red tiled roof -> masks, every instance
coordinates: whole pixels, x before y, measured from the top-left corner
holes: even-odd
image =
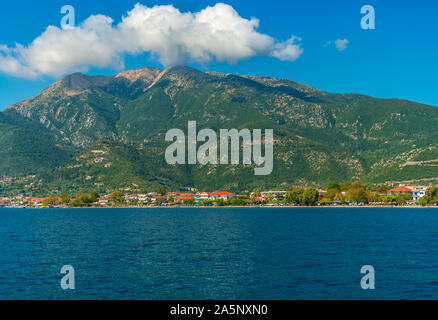
[[[163,200],[168,198],[165,196],[154,196],[151,198],[156,199],[160,199]]]
[[[389,190],[389,192],[411,192],[413,191],[409,188],[405,187],[399,187]]]
[[[192,200],[194,199],[194,195],[190,195],[189,194],[185,195],[181,195],[176,198],[176,200]]]
[[[217,196],[230,196],[235,195],[234,193],[223,191],[218,191],[213,193],[210,195]]]

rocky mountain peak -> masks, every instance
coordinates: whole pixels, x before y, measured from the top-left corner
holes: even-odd
[[[65,77],[61,81],[63,86],[71,90],[76,91],[81,91],[96,87],[105,86],[111,80],[107,77],[103,76],[88,76],[81,73],[75,73]]]
[[[145,82],[150,85],[159,75],[162,71],[162,70],[155,68],[147,67],[143,67],[141,68],[132,70],[128,70],[117,74],[113,77],[117,79],[123,78],[131,83],[133,83],[139,80],[141,80]]]

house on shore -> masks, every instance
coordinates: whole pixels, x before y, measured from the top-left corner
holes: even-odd
[[[226,201],[230,199],[237,198],[237,195],[233,193],[225,191],[217,191],[212,193],[208,192],[197,192],[194,197],[195,202],[212,201],[221,199],[225,201]]]
[[[402,187],[399,187],[392,189],[388,191],[388,194],[393,195],[408,194],[412,194],[412,189],[409,188],[404,186],[400,186]]]
[[[156,195],[154,196],[153,196],[149,199],[153,202],[160,202],[162,203],[167,202],[168,199],[167,196]]]
[[[139,200],[139,195],[137,194],[133,194],[129,195],[125,195],[125,201],[128,202],[138,202]]]
[[[194,201],[195,199],[195,194],[193,193],[180,193],[174,198],[176,203],[184,203],[184,201]]]
[[[416,202],[420,199],[428,194],[429,189],[428,187],[413,185],[402,185],[398,187],[388,191],[388,194],[395,195],[405,194],[411,196],[413,201]]]
[[[221,199],[225,201],[229,200],[230,199],[237,198],[237,195],[233,193],[224,191],[218,191],[213,193],[209,196],[213,199],[211,200],[217,200]]]
[[[205,201],[212,200],[212,196],[211,198],[212,193],[208,192],[197,192],[195,195],[194,199],[196,202],[200,202]]]
[[[115,202],[115,200],[111,198],[107,197],[102,197],[104,198],[99,199],[99,204],[101,205],[105,205],[114,204]]]
[[[262,201],[264,201],[269,197],[271,197],[273,201],[281,200],[285,199],[287,192],[288,191],[280,190],[270,190],[272,191],[261,192]]]
[[[169,192],[165,194],[167,195],[166,196],[168,201],[172,199],[176,200],[175,199],[181,194],[178,192]]]
[[[149,198],[150,199],[148,194],[139,194],[137,195],[138,197],[138,201],[141,202],[145,203],[148,202]]]

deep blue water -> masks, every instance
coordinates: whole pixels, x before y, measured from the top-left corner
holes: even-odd
[[[438,295],[438,210],[434,209],[323,208],[243,209],[158,209],[64,209],[56,210],[0,209],[0,299],[420,299],[436,299]],[[73,265],[76,273],[76,290],[64,291],[60,286],[62,265]],[[362,265],[373,265],[376,273],[376,289],[365,291],[360,286]]]

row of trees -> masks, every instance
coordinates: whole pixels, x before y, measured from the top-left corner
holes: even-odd
[[[408,193],[396,195],[388,195],[387,193],[390,188],[384,185],[380,186],[374,190],[372,190],[357,180],[356,182],[330,182],[326,187],[326,194],[320,195],[317,189],[311,187],[305,188],[292,188],[288,190],[284,199],[277,199],[275,202],[269,194],[264,197],[264,203],[270,203],[274,202],[281,203],[281,202],[305,206],[322,205],[329,205],[335,202],[342,204],[349,203],[359,204],[378,203],[385,203],[390,204],[405,205],[407,201],[412,200],[412,195]],[[430,191],[430,196],[425,196],[419,200],[418,204],[423,205],[427,205],[438,204],[438,187]],[[254,190],[251,200],[255,201],[261,197],[261,192],[258,190]]]
[[[92,191],[89,193],[81,189],[76,195],[72,197],[67,194],[63,194],[60,196],[56,196],[52,195],[46,198],[43,203],[45,205],[66,205],[76,207],[85,207],[90,206],[98,202],[101,196],[97,191]],[[125,200],[125,195],[123,191],[119,190],[115,190],[115,191],[111,193],[110,198],[114,200],[115,205],[122,205],[127,204]],[[167,193],[166,187],[161,187],[157,189],[157,193],[163,196]],[[145,188],[139,191],[140,194],[147,194],[148,192]]]
[[[383,203],[403,205],[407,203],[408,200],[412,200],[412,195],[408,194],[391,195],[387,195],[389,188],[388,186],[379,186],[376,190],[372,190],[365,185],[358,181],[352,183],[348,182],[340,183],[336,182],[332,182],[327,185],[326,192],[319,201],[320,204],[327,205],[334,202],[343,203],[365,204],[372,203]]]
[[[405,205],[409,201],[413,199],[411,193],[407,193],[395,195],[388,195],[387,192],[391,189],[385,185],[380,186],[374,190],[372,190],[365,185],[358,181],[352,183],[348,182],[341,183],[335,182],[331,182],[326,186],[327,192],[321,197],[317,196],[318,192],[315,188],[292,189],[288,191],[285,201],[291,203],[303,205],[316,205],[314,204],[328,205],[334,202],[343,203],[354,203],[358,204],[379,203],[383,203],[401,205]],[[438,187],[431,189],[428,195],[421,198],[417,203],[420,205],[438,205]]]
[[[290,190],[286,193],[285,202],[293,204],[297,204],[305,206],[312,206],[318,203],[319,199],[319,191],[314,188],[310,187],[308,188],[304,188],[292,189]]]
[[[89,193],[85,193],[87,192],[82,190],[77,193],[75,197],[71,197],[67,194],[63,194],[59,197],[54,196],[52,195],[45,199],[43,205],[68,205],[76,207],[84,207],[91,206],[91,204],[98,202],[100,197],[99,193],[96,191],[92,191]]]

